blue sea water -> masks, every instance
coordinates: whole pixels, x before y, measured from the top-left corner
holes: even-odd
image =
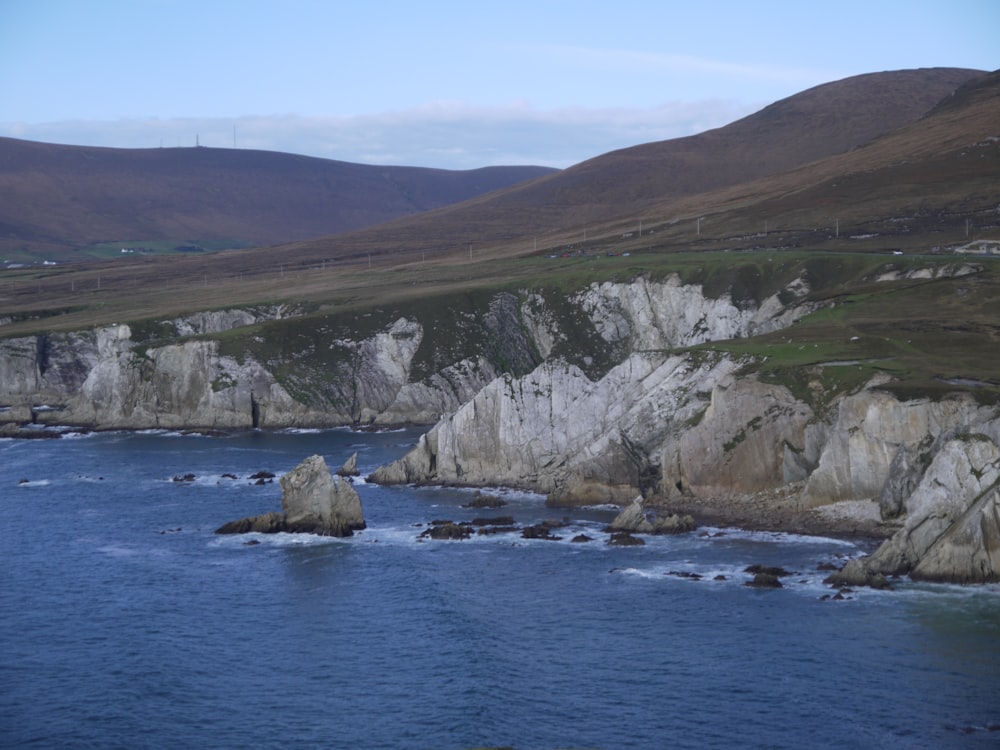
[[[316,452],[334,468],[356,450],[363,473],[405,453],[418,432],[360,433],[332,431],[204,437],[166,433],[105,433],[32,441],[0,440],[0,746],[40,748],[464,748],[505,745],[520,748],[958,748],[1000,745],[1000,588],[904,584],[894,592],[858,591],[845,601],[826,601],[819,562],[842,561],[865,551],[849,541],[725,530],[649,539],[644,547],[610,548],[601,529],[615,514],[608,508],[556,512],[530,493],[499,491],[510,505],[495,511],[465,509],[470,490],[358,485],[369,528],[347,540],[295,535],[216,536],[212,530],[228,520],[280,508],[279,484],[256,485],[246,477],[261,469],[281,474]],[[520,525],[569,514],[562,541],[524,540],[516,535],[483,536],[457,542],[417,540],[431,518],[467,519],[512,514]],[[778,591],[744,587],[751,563],[777,564],[795,572]],[[569,541],[579,532],[596,538],[584,544]],[[170,481],[191,472],[194,482]]]

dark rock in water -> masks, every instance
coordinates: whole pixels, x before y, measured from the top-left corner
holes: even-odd
[[[702,580],[703,576],[697,573],[689,571],[669,571],[666,575],[692,580]]]
[[[262,480],[271,479],[275,478],[275,474],[271,472],[267,471],[259,471],[249,476],[249,479],[256,480]]]
[[[225,473],[221,476],[227,479],[236,480],[238,479],[237,475],[230,473]]]
[[[507,505],[507,502],[495,496],[482,493],[478,491],[473,496],[473,500],[461,507],[468,508],[498,508]]]
[[[783,568],[774,566],[767,566],[760,564],[752,564],[744,569],[744,572],[755,574],[766,574],[778,578],[791,575],[791,573]]]
[[[833,563],[827,562],[820,562],[817,566],[816,570],[823,571],[835,571],[840,569]]]
[[[881,590],[891,590],[892,586],[886,577],[881,573],[871,569],[866,558],[860,558],[850,561],[841,569],[828,576],[823,582],[834,587],[857,586],[865,586]]]
[[[757,588],[782,588],[782,584],[777,576],[766,572],[757,572],[751,581],[746,582],[745,586]]]
[[[171,481],[180,483],[183,482],[193,482],[196,480],[196,476],[192,473],[188,473],[183,475],[177,475],[173,476]]]
[[[592,541],[594,539],[585,534],[580,534],[575,536],[571,540],[571,542],[576,543],[584,543]]]
[[[432,526],[421,533],[418,538],[427,538],[439,540],[461,540],[469,538],[471,534],[471,528],[469,525],[459,524],[449,521],[435,521]]]
[[[715,581],[724,581],[728,580],[726,576],[722,574],[718,574],[712,579]]]
[[[245,518],[229,522],[215,530],[215,534],[241,534],[253,532],[262,533],[278,533],[286,530],[284,514],[277,512],[270,512],[261,515]]]
[[[513,526],[515,523],[515,519],[510,516],[500,516],[493,518],[483,517],[479,517],[472,519],[471,524],[473,526]]]
[[[515,525],[501,525],[503,526],[494,525],[492,526],[486,526],[478,528],[477,533],[479,535],[491,535],[516,532],[521,530],[521,528]]]
[[[612,534],[607,543],[608,545],[617,546],[641,546],[645,544],[644,540],[633,536],[631,532],[625,531],[619,531]]]
[[[296,533],[311,533],[327,536],[343,537],[352,535],[354,531],[365,528],[359,495],[349,482],[336,479],[330,472],[322,457],[315,455],[306,459],[281,479],[283,513],[274,512],[230,522],[217,529],[216,533],[225,534],[254,532],[265,533],[289,532]],[[262,481],[266,478],[260,475],[257,481]]]
[[[521,535],[525,539],[539,539],[557,541],[561,540],[562,537],[551,534],[551,529],[557,527],[548,522],[545,522],[524,528]]]
[[[23,428],[16,424],[10,423],[0,426],[0,437],[5,437],[28,440],[37,439],[57,439],[62,437],[62,433],[49,429]]]

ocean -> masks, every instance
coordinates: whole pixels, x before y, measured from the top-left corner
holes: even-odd
[[[834,601],[820,564],[838,564],[871,548],[848,540],[705,528],[681,536],[647,537],[644,547],[609,547],[604,529],[615,508],[551,509],[536,494],[492,488],[508,505],[495,510],[468,509],[473,490],[379,486],[357,482],[369,528],[345,540],[302,535],[215,536],[223,522],[280,508],[280,485],[249,479],[256,471],[285,472],[316,452],[335,470],[355,450],[363,473],[404,454],[420,434],[415,430],[375,433],[330,430],[202,436],[166,432],[67,434],[59,440],[0,440],[0,747],[49,748],[519,748],[955,748],[1000,746],[1000,586],[961,587],[900,582],[895,591],[858,590]],[[480,535],[459,542],[420,539],[430,520],[512,515],[521,526],[557,518],[559,540],[523,539],[517,534]],[[752,589],[745,567],[758,563],[792,570],[780,590]]]

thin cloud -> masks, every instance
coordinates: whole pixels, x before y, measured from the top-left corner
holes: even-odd
[[[0,123],[0,135],[46,142],[126,148],[182,147],[201,146],[279,151],[361,163],[421,166],[449,169],[467,169],[496,165],[533,164],[563,168],[618,148],[689,135],[726,124],[756,109],[740,102],[714,101],[667,103],[654,108],[597,108],[569,107],[539,110],[522,101],[496,106],[477,106],[456,102],[433,102],[411,109],[370,115],[321,117],[284,115],[225,118],[157,118],[92,121],[73,120],[38,124]]]
[[[574,67],[585,67],[604,71],[631,72],[645,76],[667,73],[680,74],[709,74],[733,78],[752,79],[775,83],[798,84],[833,80],[843,76],[835,72],[796,67],[737,63],[716,59],[689,55],[609,48],[600,48],[553,44],[549,45],[536,45],[530,48],[535,53]]]

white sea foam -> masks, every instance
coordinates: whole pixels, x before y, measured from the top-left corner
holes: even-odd
[[[731,540],[736,539],[775,544],[813,544],[834,545],[848,547],[857,547],[853,541],[829,537],[805,535],[775,531],[757,531],[725,527],[699,527],[698,532],[704,538],[714,540]]]
[[[47,487],[51,484],[51,480],[47,479],[38,480],[18,481],[17,487],[28,488]]]
[[[81,431],[75,428],[68,428],[68,431],[61,433],[63,440],[77,440],[95,438],[107,433],[101,433],[93,431]]]
[[[267,547],[284,547],[317,546],[351,543],[355,542],[355,537],[334,537],[305,533],[290,533],[282,532],[271,534],[266,534],[255,532],[249,532],[244,534],[222,535],[214,536],[208,546],[226,548],[249,547],[261,545]]]

